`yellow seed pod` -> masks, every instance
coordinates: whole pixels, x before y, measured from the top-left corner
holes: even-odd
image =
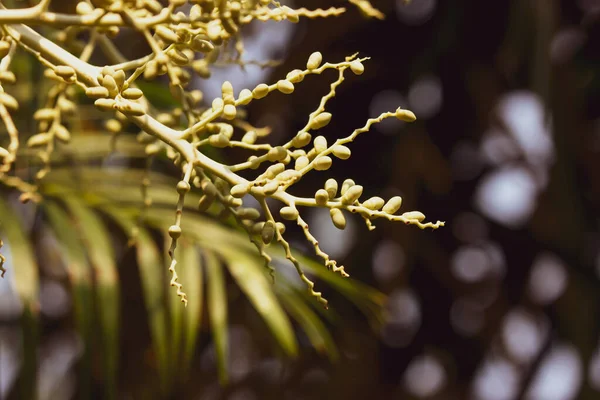
[[[313,165],[315,170],[320,171],[328,170],[331,167],[332,163],[332,159],[328,156],[319,156],[315,161]]]
[[[93,87],[90,87],[86,88],[85,92],[86,96],[90,98],[95,99],[105,98],[109,96],[109,92],[108,89],[102,86],[97,86]]]
[[[309,133],[305,132],[301,132],[295,136],[292,141],[292,145],[297,148],[300,148],[305,146],[309,144],[311,140],[312,136]]]
[[[280,92],[285,94],[289,94],[293,93],[294,89],[295,89],[293,83],[288,80],[279,80],[277,83],[277,88]]]
[[[142,97],[143,93],[140,89],[136,88],[127,88],[129,89],[125,89],[122,93],[122,96],[126,99],[132,100],[136,100]]]
[[[38,146],[45,145],[51,140],[51,136],[47,133],[40,133],[30,137],[27,142],[27,147],[34,147]]]
[[[253,208],[244,208],[237,210],[237,214],[240,219],[245,220],[254,220],[259,219],[260,215],[259,211]]]
[[[276,146],[278,147],[271,148],[267,154],[267,159],[272,162],[279,161],[280,161],[286,158],[287,154],[287,150],[282,146]]]
[[[0,58],[2,58],[7,55],[10,49],[10,45],[8,42],[4,41],[0,41]]]
[[[280,209],[280,214],[283,219],[290,220],[295,220],[298,218],[299,214],[296,208],[289,206],[285,206]]]
[[[324,127],[330,123],[332,116],[332,114],[327,112],[322,112],[313,118],[310,125],[311,129],[316,130]]]
[[[15,74],[11,71],[0,71],[0,82],[10,84],[12,84],[16,82],[16,78]]]
[[[300,69],[296,69],[291,71],[286,75],[286,79],[293,83],[298,83],[303,81],[304,77],[303,71],[299,70]]]
[[[402,214],[401,216],[409,220],[415,220],[420,222],[424,220],[425,219],[425,215],[422,213],[418,211],[410,211]]]
[[[161,113],[156,117],[157,121],[167,126],[171,126],[175,125],[176,121],[174,116],[169,113]]]
[[[116,133],[120,132],[122,128],[122,123],[115,119],[110,119],[105,122],[105,127],[108,131],[112,133]]]
[[[256,99],[260,99],[265,97],[269,92],[269,86],[263,83],[258,85],[257,85],[255,89],[252,92],[253,98]]]
[[[374,196],[376,197],[372,197],[361,204],[363,206],[371,210],[379,210],[385,203],[384,199],[380,197]]]
[[[315,200],[318,206],[325,206],[327,202],[329,199],[329,193],[324,189],[319,189],[315,194]]]
[[[151,60],[146,63],[145,68],[143,75],[146,80],[151,80],[155,78],[158,74],[158,65],[156,61],[152,60]]]
[[[328,147],[327,139],[323,136],[319,136],[315,138],[314,143],[315,152],[320,153],[326,150]]]
[[[12,96],[5,92],[1,92],[3,93],[0,93],[0,103],[2,104],[9,109],[13,110],[17,110],[19,106],[19,105],[16,99]]]
[[[58,115],[56,109],[47,108],[43,108],[38,110],[34,113],[33,118],[38,121],[47,120],[52,120]]]
[[[119,91],[115,79],[110,75],[105,75],[102,80],[102,86],[104,86],[108,91],[110,96],[112,97],[116,96]]]
[[[236,208],[241,207],[243,203],[242,199],[236,198],[230,195],[227,195],[225,199],[226,204],[234,208]]]
[[[345,179],[342,185],[341,191],[341,195],[344,195],[347,190],[351,187],[355,185],[355,184],[354,180],[350,179]]]
[[[359,60],[355,60],[350,63],[350,68],[352,72],[356,75],[362,75],[364,72],[364,67],[363,63]]]
[[[305,156],[301,156],[296,159],[294,169],[297,171],[299,171],[304,168],[309,164],[309,159]]]
[[[204,39],[207,38],[202,35],[196,35],[193,39],[191,43],[191,48],[195,51],[204,53],[208,53],[214,50],[214,45],[209,41]]]
[[[260,234],[265,224],[265,222],[257,222],[252,226],[251,231],[254,234]]]
[[[113,110],[117,102],[113,99],[104,98],[100,98],[100,99],[95,100],[94,105],[103,111],[109,111]]]
[[[169,227],[168,232],[171,238],[174,239],[178,239],[181,235],[182,231],[180,226],[176,225],[173,225]]]
[[[214,197],[206,195],[202,195],[199,201],[198,205],[198,209],[201,213],[202,212],[206,211],[210,207],[214,200]]]
[[[75,70],[72,67],[64,65],[60,65],[55,68],[54,71],[56,74],[66,80],[67,80],[75,76],[76,74]]]
[[[220,25],[219,24],[219,20],[214,20],[210,22],[209,21],[206,31],[206,33],[211,41],[214,42],[219,43],[222,39],[221,34],[222,36],[222,29]]]
[[[288,169],[279,174],[278,174],[276,178],[281,182],[291,181],[295,181],[301,177],[301,173],[295,170],[289,169]]]
[[[346,225],[346,220],[341,210],[337,208],[332,208],[334,209],[330,209],[330,215],[333,223],[335,227],[341,230],[345,229]]]
[[[162,39],[168,43],[173,43],[178,41],[179,39],[178,35],[175,32],[168,28],[162,25],[156,25],[155,30],[156,34]]]
[[[218,190],[216,186],[210,179],[206,178],[202,180],[201,184],[201,188],[204,194],[211,197],[215,197],[218,193]]]
[[[247,131],[242,138],[242,142],[248,144],[253,144],[255,143],[257,139],[257,135],[256,131]]]
[[[241,198],[245,196],[250,190],[250,186],[245,183],[241,183],[243,184],[238,184],[233,186],[230,191],[231,196],[235,197],[236,198]]]
[[[309,58],[307,64],[306,68],[310,71],[317,69],[321,65],[323,58],[321,53],[317,51],[317,52],[312,53]]]
[[[93,6],[83,1],[80,1],[76,6],[76,13],[79,15],[85,15],[91,13],[93,13],[94,9]]]
[[[338,158],[344,160],[348,159],[351,155],[351,151],[347,146],[341,145],[334,145],[332,149],[332,153]]]
[[[126,78],[125,72],[122,70],[118,70],[112,75],[119,88],[122,88],[125,82]]]
[[[229,139],[231,139],[233,135],[234,131],[234,129],[232,125],[226,124],[219,124],[219,128],[220,128],[219,132],[226,136]]]
[[[260,162],[258,161],[258,157],[254,155],[253,155],[249,157],[247,161],[250,163],[250,169],[255,170],[260,166]]]
[[[150,156],[155,155],[162,149],[158,143],[151,143],[147,145],[146,145],[144,149],[146,155]]]
[[[266,221],[263,226],[262,229],[261,233],[261,237],[264,243],[267,244],[271,243],[274,237],[276,227],[274,223],[271,221]]]
[[[401,207],[402,203],[402,198],[399,196],[395,196],[391,198],[390,198],[385,205],[382,210],[384,212],[389,214],[393,214]]]
[[[237,114],[237,111],[236,107],[232,104],[226,104],[223,109],[223,117],[228,120],[234,120]]]
[[[276,222],[276,230],[282,235],[284,234],[286,229],[284,224],[281,222]]]
[[[338,189],[338,184],[336,180],[332,178],[331,178],[326,181],[325,186],[325,190],[327,191],[329,199],[330,200],[336,197]]]
[[[248,89],[242,89],[239,94],[238,101],[239,105],[246,105],[252,101],[253,97],[253,96],[252,92]]]
[[[145,115],[145,111],[142,105],[129,101],[125,102],[127,103],[117,103],[116,107],[117,107],[118,111],[120,111],[126,115],[141,116]]]
[[[215,135],[211,135],[209,138],[209,143],[213,146],[219,148],[223,148],[227,147],[230,143],[229,139],[224,135],[224,134],[220,133]]]
[[[169,57],[173,62],[174,63],[179,66],[185,66],[189,64],[191,60],[187,57],[185,53],[178,49],[172,49],[167,52]]]
[[[264,194],[268,196],[273,194],[278,190],[279,186],[279,182],[274,180],[267,183],[267,184],[263,186],[263,190]]]
[[[399,108],[398,107],[395,114],[396,118],[402,121],[409,122],[413,122],[417,119],[415,115],[412,111]]]
[[[349,188],[342,196],[341,200],[342,204],[348,205],[352,204],[359,199],[359,198],[362,194],[364,188],[360,185],[354,185]]]
[[[222,97],[226,105],[227,104],[233,104],[234,102],[234,90],[232,84],[228,81],[224,81],[221,88],[222,93]]]
[[[285,165],[281,163],[277,163],[267,168],[267,169],[264,174],[267,179],[274,179],[274,178],[285,170]]]
[[[67,129],[66,127],[61,124],[57,124],[53,126],[53,131],[56,138],[65,143],[69,142],[71,137],[70,133]]]
[[[212,102],[211,107],[212,105],[212,109],[214,112],[218,112],[222,110],[224,106],[224,102],[222,98],[215,98]]]
[[[304,150],[298,149],[293,151],[292,152],[292,157],[296,159],[302,156],[306,156],[306,152]]]
[[[189,183],[183,180],[181,180],[177,183],[176,188],[178,194],[183,195],[189,192],[191,188]]]

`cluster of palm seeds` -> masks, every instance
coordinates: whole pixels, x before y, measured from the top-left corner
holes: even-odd
[[[8,133],[8,147],[0,147],[0,182],[23,191],[22,200],[41,200],[36,186],[50,171],[50,160],[56,141],[68,143],[72,133],[69,124],[77,108],[81,92],[100,110],[106,112],[105,127],[115,138],[137,126],[137,139],[144,146],[147,159],[146,175],[140,186],[144,204],[141,216],[151,207],[149,170],[153,156],[164,153],[182,172],[177,187],[178,198],[174,223],[170,228],[171,282],[184,304],[187,299],[176,273],[175,247],[182,234],[181,222],[186,194],[193,190],[201,193],[198,209],[203,212],[212,208],[221,219],[233,219],[245,230],[263,258],[270,273],[274,273],[267,247],[276,243],[281,246],[312,294],[323,304],[328,304],[303,271],[284,236],[284,221],[295,221],[327,268],[346,276],[346,272],[322,250],[302,216],[304,207],[327,207],[335,227],[345,229],[347,212],[360,215],[371,230],[375,219],[398,221],[424,228],[438,228],[442,223],[424,223],[424,214],[414,211],[397,214],[402,202],[398,196],[386,201],[378,196],[362,200],[363,188],[349,178],[340,184],[331,178],[310,198],[296,197],[287,190],[312,171],[326,172],[336,159],[347,160],[352,154],[349,144],[373,125],[389,117],[409,122],[416,120],[411,111],[400,109],[381,114],[343,138],[331,142],[323,132],[334,116],[325,109],[348,71],[361,76],[366,59],[353,55],[337,63],[324,62],[322,53],[311,53],[304,68],[294,70],[272,84],[262,83],[253,88],[236,88],[228,81],[222,82],[221,95],[209,101],[193,82],[199,79],[209,79],[214,68],[222,62],[244,65],[241,27],[253,21],[287,21],[295,23],[301,18],[339,17],[346,9],[339,7],[310,10],[303,8],[293,9],[270,0],[169,0],[167,7],[157,0],[85,0],[78,3],[75,14],[50,13],[47,8],[52,0],[41,0],[38,5],[27,9],[11,10],[10,21],[3,25],[0,41],[0,114]],[[14,83],[17,77],[9,70],[17,47],[29,52],[46,68],[44,76],[51,84],[44,104],[33,114],[39,131],[27,139],[27,147],[32,148],[43,162],[33,185],[9,173],[19,148],[19,134],[10,113],[18,109],[17,99],[4,91],[4,85]],[[252,125],[245,120],[246,106],[275,92],[289,96],[308,76],[321,74],[328,70],[337,71],[337,78],[303,127],[286,143],[273,146],[266,141],[272,129]],[[112,39],[123,30],[136,31],[146,42],[151,52],[141,58],[128,59]],[[148,101],[140,83],[152,81],[164,83],[178,106],[168,109],[159,108]],[[210,158],[208,148],[240,148],[252,153],[245,161],[229,165]],[[69,25],[50,40],[27,26],[34,23],[57,27]],[[367,0],[348,0],[369,17],[382,18],[381,14]],[[91,55],[97,51],[103,54],[110,65],[97,66],[90,63]],[[248,197],[254,197],[260,209],[243,206]],[[279,201],[278,213],[267,202],[268,198]],[[0,9],[0,24],[6,11]]]

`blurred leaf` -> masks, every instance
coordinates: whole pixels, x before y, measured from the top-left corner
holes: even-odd
[[[138,264],[144,301],[150,327],[152,343],[156,357],[161,389],[165,394],[169,388],[170,367],[168,362],[169,348],[167,330],[167,319],[165,303],[165,288],[164,261],[155,243],[146,228],[136,226],[132,218],[125,212],[115,207],[103,208],[122,228],[126,233],[130,233],[136,228],[137,232],[134,243]]]
[[[326,353],[332,362],[337,361],[340,357],[336,346],[327,328],[320,318],[312,308],[306,304],[302,296],[287,290],[282,290],[279,297],[287,310],[291,315],[300,325],[315,349],[320,352]]]
[[[221,253],[226,262],[225,264],[241,289],[246,294],[257,311],[265,321],[270,329],[273,335],[286,354],[292,356],[296,356],[298,352],[298,347],[294,333],[290,322],[280,305],[278,300],[274,294],[272,285],[268,282],[263,266],[254,258],[237,251],[234,247],[229,250]]]
[[[207,297],[209,317],[212,330],[215,347],[219,380],[221,384],[227,383],[228,377],[227,367],[228,359],[228,343],[227,320],[227,302],[225,282],[222,267],[216,255],[211,251],[205,251],[205,265],[207,273]]]
[[[96,281],[96,289],[95,294],[97,319],[99,323],[101,335],[100,340],[103,349],[102,356],[104,363],[105,384],[107,397],[113,399],[116,395],[117,370],[119,350],[119,308],[120,304],[119,281],[113,247],[111,243],[109,233],[97,214],[83,204],[79,199],[72,197],[64,199],[77,223],[77,229],[87,249],[87,253],[90,259]]]
[[[46,201],[43,205],[50,224],[57,238],[61,253],[65,259],[65,263],[73,294],[73,305],[77,330],[84,344],[84,352],[80,374],[82,386],[82,392],[87,396],[91,395],[91,387],[90,383],[91,369],[92,325],[92,319],[94,314],[93,303],[93,295],[91,269],[87,259],[85,250],[79,235],[74,233],[73,222],[67,213],[54,202]]]
[[[34,398],[36,386],[37,350],[39,344],[38,303],[39,280],[36,261],[29,240],[15,211],[0,196],[0,222],[6,245],[10,248],[12,262],[6,266],[8,271],[4,278],[12,275],[15,289],[23,304],[23,313],[21,317],[22,343],[22,363],[19,381],[21,399]]]
[[[181,240],[179,272],[181,282],[185,282],[185,290],[189,295],[187,308],[185,309],[183,321],[184,327],[184,334],[183,353],[181,363],[181,374],[184,379],[186,378],[194,355],[196,350],[196,344],[202,318],[203,288],[203,273],[202,275],[203,263],[197,248],[185,240]],[[178,308],[182,308],[180,302]]]

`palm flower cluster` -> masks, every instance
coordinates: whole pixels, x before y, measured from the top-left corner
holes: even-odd
[[[202,91],[195,88],[194,80],[209,78],[214,65],[221,60],[242,64],[243,44],[241,28],[255,20],[297,21],[301,18],[324,18],[339,16],[346,9],[338,7],[310,10],[303,8],[293,9],[270,0],[169,0],[168,6],[156,0],[87,0],[78,3],[74,14],[63,14],[50,11],[51,0],[43,0],[32,8],[6,9],[0,1],[0,25],[2,29],[0,44],[0,113],[9,140],[0,149],[0,182],[21,191],[21,201],[42,201],[40,186],[51,168],[51,158],[57,142],[69,143],[71,137],[70,122],[82,103],[89,101],[107,114],[105,128],[117,138],[131,123],[139,128],[138,141],[144,144],[147,159],[164,154],[181,170],[181,178],[175,188],[178,194],[174,223],[168,230],[171,242],[169,251],[171,282],[182,302],[187,303],[187,298],[176,272],[175,248],[182,233],[181,225],[185,196],[192,190],[201,194],[198,205],[199,210],[217,209],[220,218],[233,218],[247,233],[270,272],[274,273],[267,247],[279,243],[313,296],[326,307],[327,302],[304,272],[284,236],[284,221],[295,221],[326,267],[346,277],[347,272],[324,252],[303,218],[302,208],[317,207],[328,209],[334,226],[345,229],[347,212],[360,215],[371,230],[375,219],[404,222],[422,228],[438,228],[443,222],[424,222],[425,215],[417,211],[399,212],[403,200],[397,196],[386,200],[379,197],[363,198],[363,187],[351,179],[340,182],[330,178],[311,198],[291,195],[287,190],[312,171],[327,171],[335,160],[347,160],[351,155],[350,143],[385,118],[396,118],[409,123],[417,119],[412,112],[400,108],[380,115],[343,138],[331,141],[322,132],[333,119],[326,106],[348,73],[362,75],[366,59],[352,55],[337,63],[324,62],[321,52],[312,53],[303,68],[290,71],[285,78],[271,84],[262,83],[253,88],[234,88],[229,81],[222,82],[220,97],[205,99]],[[271,129],[253,126],[245,120],[244,107],[275,92],[291,95],[304,79],[334,69],[337,76],[315,110],[308,117],[305,126],[284,144],[273,146],[266,141]],[[42,104],[33,115],[38,132],[25,140],[25,147],[42,161],[33,181],[25,181],[12,172],[23,140],[11,116],[19,107],[19,101],[4,89],[17,81],[11,69],[17,51],[24,51],[34,56],[45,69],[44,77],[53,83]],[[123,30],[133,30],[144,38],[150,51],[142,58],[128,59],[111,40]],[[167,84],[178,106],[167,110],[151,104],[145,95],[142,82],[156,81]],[[252,153],[245,161],[229,165],[214,159],[211,149],[240,148]],[[349,0],[367,16],[381,18],[381,14],[366,0]],[[148,189],[152,182],[147,178],[141,182],[145,213],[151,206]],[[34,25],[61,28],[54,36],[43,35],[32,29]],[[90,63],[91,55],[99,51],[111,65],[99,66]],[[253,197],[259,208],[245,206],[249,197]]]

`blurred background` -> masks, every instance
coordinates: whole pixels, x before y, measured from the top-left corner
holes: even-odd
[[[600,398],[600,231],[600,22],[600,2],[593,0],[516,0],[496,1],[384,0],[374,4],[387,15],[384,21],[363,18],[355,7],[336,19],[250,25],[247,30],[245,60],[282,59],[280,66],[270,68],[230,66],[215,70],[209,81],[197,83],[208,100],[219,95],[221,80],[229,79],[236,89],[281,79],[290,69],[301,68],[312,51],[321,51],[326,61],[336,62],[355,52],[371,58],[362,77],[348,77],[327,107],[334,117],[324,134],[332,138],[345,136],[368,119],[401,106],[412,110],[419,120],[411,124],[388,119],[353,142],[351,159],[336,162],[323,178],[352,179],[364,186],[366,195],[403,196],[403,210],[420,210],[431,220],[446,220],[446,227],[433,231],[380,221],[370,233],[359,218],[349,218],[347,230],[337,231],[320,210],[311,211],[307,222],[325,250],[344,264],[352,277],[386,294],[382,324],[373,324],[337,292],[325,290],[337,318],[327,325],[340,353],[336,363],[311,348],[300,331],[301,352],[293,361],[267,350],[274,339],[257,328],[258,315],[241,306],[231,311],[229,385],[221,388],[216,378],[215,356],[208,328],[202,327],[189,378],[171,395],[197,399],[404,399],[559,400]],[[50,297],[64,296],[64,310],[46,310],[37,368],[40,399],[67,399],[78,394],[76,379],[79,342],[68,321],[70,310],[69,292],[47,283],[41,290],[51,291]],[[249,122],[273,127],[270,143],[282,143],[302,127],[335,77],[334,73],[305,80],[291,96],[273,95],[248,106]],[[121,305],[124,318],[120,335],[121,360],[117,399],[159,398],[142,387],[152,387],[153,374],[140,366],[148,356],[148,332],[143,319],[134,317],[141,307],[131,294]],[[19,354],[15,349],[22,338],[23,322],[11,313],[10,283],[0,279],[0,398],[18,398]],[[298,183],[297,193],[310,196],[322,183],[319,177]],[[299,250],[309,250],[301,233],[289,226],[288,236]],[[310,0],[288,4],[313,8],[326,6],[320,1]],[[93,393],[102,393],[102,379],[95,379]]]

